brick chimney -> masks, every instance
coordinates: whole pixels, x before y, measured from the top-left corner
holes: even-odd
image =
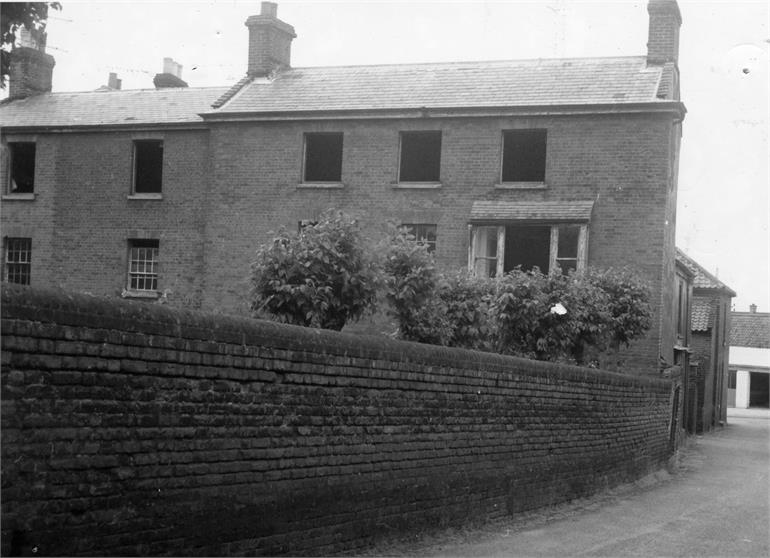
[[[122,80],[118,78],[117,73],[113,72],[109,72],[108,83],[107,85],[109,89],[114,90],[120,90],[122,85]]]
[[[163,59],[163,72],[155,75],[153,82],[156,88],[183,87],[188,87],[188,83],[181,79],[182,70],[183,66],[175,61],[171,58],[167,57]]]
[[[290,66],[291,42],[296,36],[293,27],[277,18],[277,4],[272,2],[261,2],[261,14],[249,17],[245,23],[249,30],[248,77],[262,77]]]
[[[19,44],[11,51],[9,69],[9,99],[19,99],[52,91],[52,74],[55,63],[53,56],[45,53],[45,47],[46,37],[45,33],[39,33],[35,37],[27,30],[22,28],[19,34],[20,38]]]
[[[662,65],[668,63],[678,64],[679,33],[682,22],[681,14],[676,0],[649,0],[648,6],[649,20],[648,48],[647,61],[648,65]]]
[[[757,305],[755,304],[751,304],[749,308],[751,313],[756,313],[757,309]]]

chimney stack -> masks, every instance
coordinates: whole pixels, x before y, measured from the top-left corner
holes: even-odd
[[[183,66],[175,61],[171,58],[167,57],[163,59],[163,73],[158,74],[154,77],[153,82],[156,88],[171,88],[188,87],[187,83],[181,79],[182,70]]]
[[[9,77],[9,99],[19,99],[52,91],[52,74],[55,61],[51,55],[45,53],[46,33],[39,33],[35,35],[22,27],[19,34],[20,39],[19,44],[10,52]]]
[[[750,307],[750,312],[752,313],[756,313],[757,309],[757,305],[755,304],[751,304]]]
[[[681,14],[676,0],[649,0],[648,7],[649,18],[648,47],[647,61],[648,65],[661,65],[669,63],[678,64],[679,34],[682,21]]]
[[[277,18],[277,4],[272,2],[262,2],[260,15],[250,16],[245,23],[249,30],[248,77],[263,77],[286,68],[290,68],[291,42],[296,36],[293,27]]]
[[[120,90],[122,85],[122,80],[118,78],[117,73],[111,72],[108,79],[108,88],[112,90]]]

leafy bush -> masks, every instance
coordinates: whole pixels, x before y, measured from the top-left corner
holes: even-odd
[[[461,271],[442,277],[437,294],[443,310],[450,326],[451,333],[446,343],[451,346],[480,350],[490,351],[494,350],[496,332],[495,323],[490,317],[490,309],[494,297],[495,285],[493,280],[483,277],[477,277],[466,271]]]
[[[298,325],[339,330],[349,321],[357,319],[374,308],[380,281],[377,263],[371,254],[355,220],[340,212],[328,211],[323,214],[317,224],[304,227],[299,233],[290,233],[284,228],[278,232],[272,242],[259,248],[252,269],[251,310],[257,316]]]
[[[651,289],[645,282],[638,278],[638,274],[627,268],[617,269],[612,268],[603,270],[595,269],[589,269],[586,279],[607,294],[611,318],[610,331],[610,344],[617,349],[621,344],[628,346],[631,340],[641,337],[652,325]]]

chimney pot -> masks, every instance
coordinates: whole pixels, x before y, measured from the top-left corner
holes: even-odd
[[[277,9],[278,7],[276,3],[266,1],[261,3],[261,8],[260,15],[272,18],[277,18]]]
[[[756,313],[757,309],[757,305],[755,304],[751,304],[750,307],[750,312],[752,313]]]
[[[253,77],[267,76],[278,70],[290,67],[291,42],[296,36],[295,32],[293,27],[277,18],[277,4],[270,2],[262,2],[260,15],[249,16],[245,23],[249,30],[248,76]]]

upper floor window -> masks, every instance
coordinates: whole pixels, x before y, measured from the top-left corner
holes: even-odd
[[[546,129],[522,129],[520,130],[508,130],[503,132],[502,169],[502,182],[545,182],[546,154]]]
[[[342,172],[343,132],[323,132],[319,133],[305,133],[305,148],[303,182],[341,182]]]
[[[585,268],[587,245],[587,225],[573,224],[557,224],[549,225],[531,224],[479,225],[471,228],[471,252],[469,266],[478,275],[494,277],[510,271],[517,267],[527,272],[537,267],[542,273],[550,273],[559,268],[565,274],[572,270],[580,271]]]
[[[136,140],[134,143],[134,178],[133,193],[138,194],[160,194],[162,190],[163,146],[163,140]]]
[[[401,144],[400,149],[399,182],[440,182],[441,143],[442,137],[441,131],[419,131],[417,132],[402,132],[400,136]]]
[[[407,229],[408,232],[414,236],[417,241],[426,243],[428,252],[435,252],[437,235],[437,224],[403,224],[402,226]]]
[[[158,283],[159,240],[140,240],[129,240],[128,277],[128,291],[157,291]]]
[[[9,194],[34,194],[35,172],[36,144],[32,142],[15,142],[8,144],[10,159],[10,166],[8,190]]]
[[[19,238],[7,237],[5,240],[5,268],[4,278],[7,282],[28,285],[30,284],[31,266],[31,238]]]

